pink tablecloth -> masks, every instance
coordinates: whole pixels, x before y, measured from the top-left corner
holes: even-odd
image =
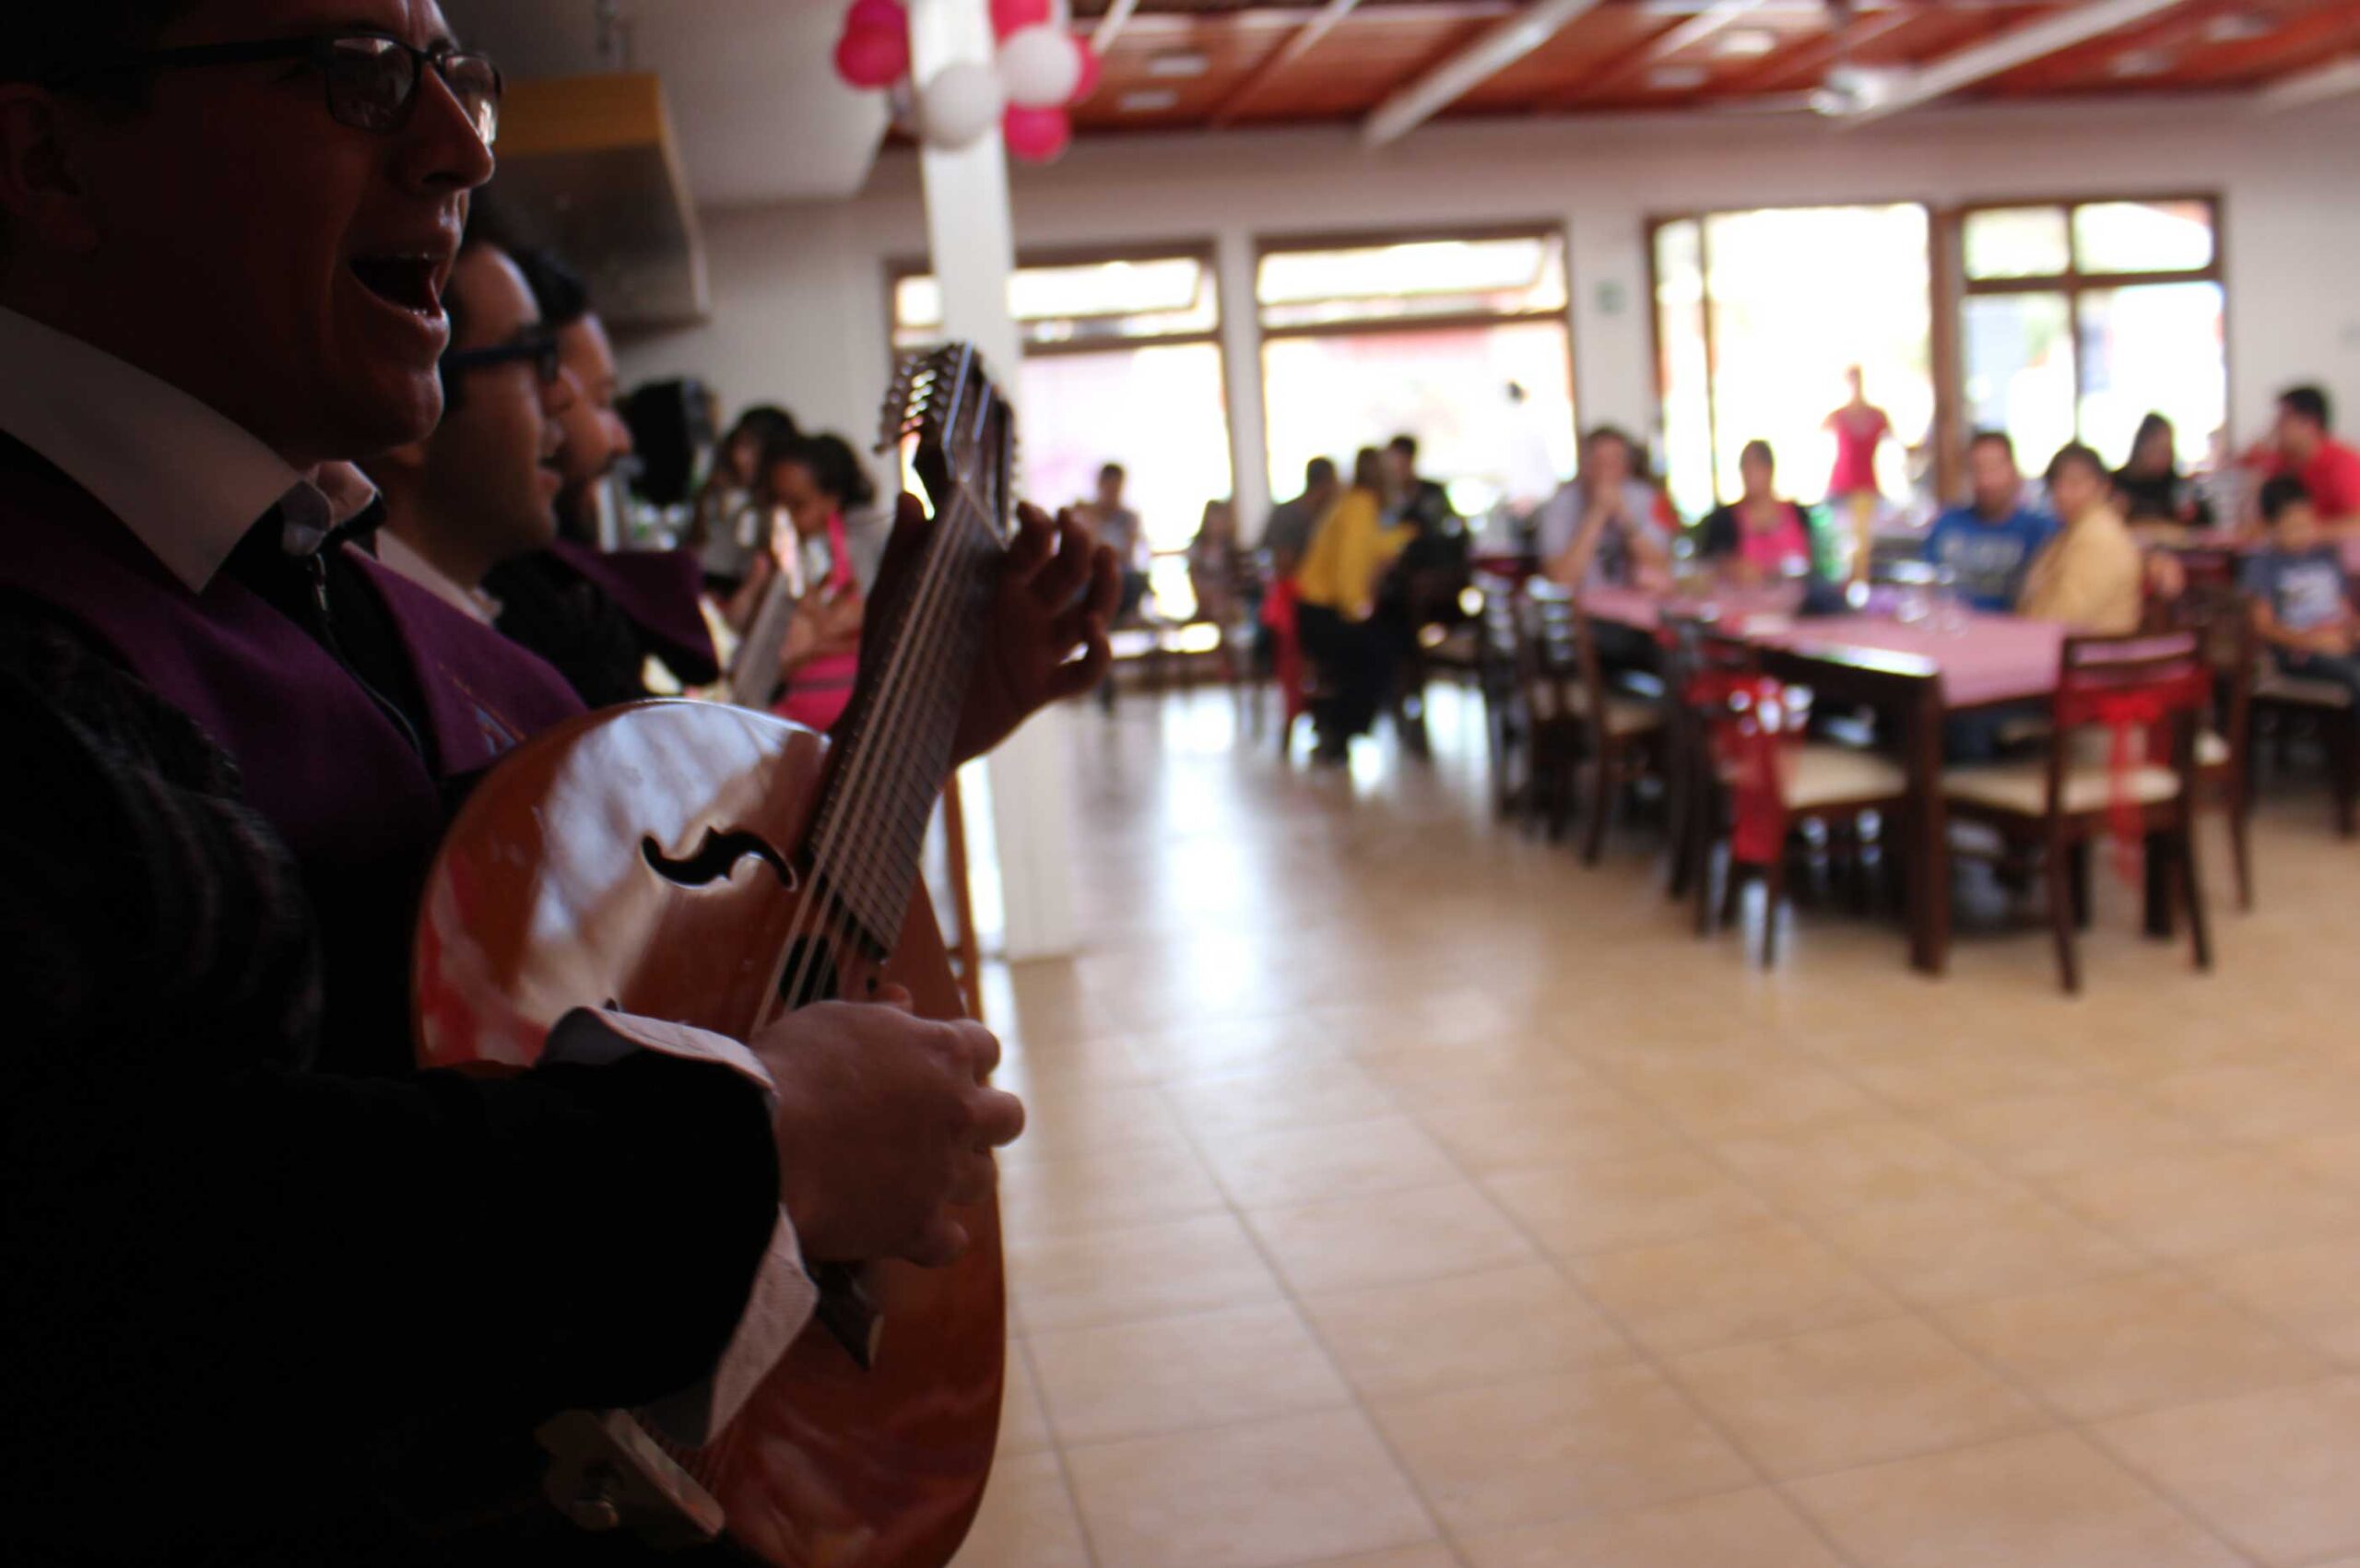
[[[2050,695],[2056,689],[2067,628],[2057,623],[1991,615],[1967,615],[1947,630],[1928,622],[1906,624],[1885,618],[1849,616],[1797,620],[1784,630],[1750,631],[1753,640],[1797,654],[1840,656],[1848,649],[1923,659],[1940,673],[1948,707],[1966,708]]]
[[[1604,586],[1584,590],[1579,597],[1580,608],[1595,619],[1651,632],[1658,629],[1665,612],[1710,615],[1726,622],[1759,616],[1790,616],[1801,602],[1802,589],[1795,584],[1781,584],[1751,588],[1730,588],[1705,594],[1666,594],[1630,586]]]

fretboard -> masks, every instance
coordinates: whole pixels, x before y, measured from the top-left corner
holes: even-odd
[[[915,573],[916,588],[892,608],[875,669],[864,668],[840,751],[808,839],[815,873],[874,957],[887,955],[902,926],[921,867],[924,843],[937,797],[949,775],[959,718],[974,678],[1001,551],[994,528],[974,500],[962,489],[943,508]]]

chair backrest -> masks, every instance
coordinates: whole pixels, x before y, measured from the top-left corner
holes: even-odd
[[[1602,725],[1606,712],[1606,685],[1589,617],[1581,608],[1575,595],[1562,585],[1537,579],[1527,585],[1528,624],[1532,641],[1537,678],[1552,688],[1566,710]]]
[[[2190,587],[2173,606],[2173,628],[2196,634],[2201,653],[2212,676],[2214,698],[2213,725],[2230,748],[2232,761],[2241,769],[2250,734],[2251,710],[2258,661],[2262,652],[2254,624],[2252,600],[2228,581],[2191,582]]]
[[[2144,760],[2156,758],[2159,737],[2185,787],[2192,785],[2197,724],[2212,701],[2211,672],[2196,632],[2179,631],[2127,637],[2066,639],[2061,654],[2059,679],[2054,703],[2055,729],[2047,762],[2047,806],[2052,818],[2062,810],[2066,774],[2077,734],[2103,728],[2114,738],[2108,766],[2118,769],[2134,763],[2129,749],[2131,736],[2145,735]]]
[[[1527,661],[1527,647],[1519,603],[1520,586],[1514,577],[1478,572],[1471,584],[1481,599],[1478,663],[1479,683],[1488,703],[1511,698],[1523,684]]]

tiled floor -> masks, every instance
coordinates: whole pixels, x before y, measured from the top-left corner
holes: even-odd
[[[1033,1124],[1004,1167],[1015,1338],[1001,1466],[960,1568],[2319,1568],[2360,1563],[2360,1037],[2348,1005],[2360,847],[2332,840],[2314,793],[2275,785],[2259,831],[2260,911],[2219,910],[2220,971],[2196,976],[2182,949],[2139,940],[2131,890],[2104,884],[2083,999],[2059,996],[2040,929],[1968,932],[1943,983],[1909,974],[1897,932],[1842,912],[1803,911],[1777,973],[1752,968],[1735,936],[1700,945],[1658,889],[1651,824],[1623,830],[1601,868],[1489,820],[1475,714],[1441,701],[1431,768],[1374,750],[1345,776],[1283,768],[1267,744],[1237,744],[1223,695],[1077,713],[1083,954],[992,975],[991,1006]]]

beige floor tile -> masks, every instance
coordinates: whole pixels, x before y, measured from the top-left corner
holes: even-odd
[[[1304,1310],[1351,1382],[1368,1397],[1410,1395],[1546,1374],[1597,1361],[1621,1359],[1630,1353],[1626,1342],[1585,1298],[1549,1266],[1535,1265],[1304,1299]]]
[[[1313,1126],[1205,1138],[1203,1150],[1221,1185],[1241,1208],[1285,1207],[1451,1183],[1457,1179],[1457,1170],[1434,1139],[1407,1117],[1396,1116],[1333,1126]]]
[[[1721,1156],[1773,1200],[1804,1215],[1823,1216],[1870,1204],[1986,1194],[2003,1195],[2014,1190],[2013,1185],[1915,1121],[1885,1116],[1776,1138],[1730,1140],[1718,1146]]]
[[[1775,1224],[1691,1241],[1598,1255],[1573,1260],[1567,1267],[1586,1291],[1629,1331],[1659,1352],[1673,1353],[1796,1334],[1892,1315],[1895,1303],[1835,1253],[1792,1227]]]
[[[2101,1075],[2078,1051],[2037,1043],[2012,1043],[2001,1033],[1971,1040],[1924,1041],[1895,1032],[1868,1048],[1849,1050],[1833,1058],[1861,1089],[1900,1109],[1916,1112],[2022,1095],[2066,1091],[2087,1085]]]
[[[1008,1246],[1010,1288],[1030,1333],[1137,1321],[1278,1301],[1280,1288],[1237,1219],[1224,1214],[1079,1236],[1009,1236]]]
[[[1004,1167],[1029,1162],[1052,1162],[1102,1155],[1185,1150],[1186,1140],[1178,1120],[1154,1086],[1141,1085],[1132,1087],[1031,1094],[1027,1097],[1027,1123],[1024,1134],[1000,1155]]]
[[[1006,1361],[997,1452],[1003,1456],[1034,1453],[1054,1445],[1030,1365],[1026,1340],[1014,1340],[1009,1345]]]
[[[1893,1318],[1783,1339],[1691,1354],[1672,1360],[1670,1372],[1770,1476],[1777,1479],[1807,1476],[2025,1433],[2052,1424],[2036,1405],[1988,1374],[1934,1330],[1915,1318]]]
[[[1162,1092],[1191,1132],[1204,1138],[1370,1121],[1399,1114],[1392,1094],[1363,1070],[1347,1063],[1313,1068],[1287,1068],[1164,1084]]]
[[[1395,1549],[1374,1553],[1290,1566],[1293,1568],[1461,1568],[1461,1560],[1446,1545],[1432,1544]]]
[[[1506,1172],[1488,1177],[1483,1184],[1503,1208],[1552,1254],[1570,1255],[1683,1239],[1757,1224],[1772,1217],[1766,1206],[1708,1161],[1685,1149],[1671,1148],[1654,1154],[1562,1167]]]
[[[2055,1204],[2031,1196],[1995,1196],[1976,1191],[1902,1202],[1870,1204],[1821,1219],[1820,1232],[1870,1276],[1916,1305],[1937,1305],[2018,1293],[2140,1270],[2148,1260]]]
[[[1044,1236],[1105,1231],[1225,1211],[1228,1203],[1198,1156],[1186,1147],[1155,1145],[1139,1150],[1090,1155],[1071,1160],[1017,1161],[1003,1170],[1001,1186],[1004,1219],[1010,1232]]]
[[[1350,1404],[1351,1397],[1292,1304],[1283,1303],[1134,1324],[1038,1334],[1031,1343],[1043,1398],[1059,1441],[1070,1445],[1276,1417]]]
[[[1582,1162],[1622,1159],[1659,1151],[1673,1145],[1672,1134],[1626,1095],[1601,1081],[1574,1087],[1528,1091],[1504,1098],[1413,1106],[1418,1118],[1467,1169],[1479,1174],[1522,1168],[1559,1167]]]
[[[1477,1188],[1462,1184],[1251,1213],[1247,1219],[1291,1287],[1304,1294],[1360,1290],[1535,1261],[1535,1251]]]
[[[1752,1489],[1622,1514],[1595,1516],[1466,1538],[1459,1543],[1469,1568],[1843,1568],[1821,1538],[1774,1491]]]
[[[2071,1419],[2088,1421],[2167,1405],[2186,1403],[2327,1376],[2334,1368],[2258,1317],[2224,1302],[2193,1279],[2171,1272],[2158,1272],[1956,1307],[1941,1315],[1942,1322],[1967,1344]]]
[[[2095,1171],[2056,1180],[2049,1187],[2071,1207],[2128,1242],[2163,1256],[2185,1260],[2322,1238],[2360,1227],[2360,1203],[2268,1152],[2229,1149],[2220,1153]]]
[[[1387,1087],[1405,1108],[1427,1109],[1578,1091],[1600,1086],[1603,1081],[1578,1052],[1580,1036],[1536,1030],[1511,1039],[1471,1044],[1360,1043],[1352,1051],[1353,1060]]]
[[[2240,1562],[2236,1553],[2078,1436],[2052,1432],[1793,1482],[1788,1491],[1862,1568],[2229,1568]]]
[[[1934,1128],[2007,1172],[2024,1177],[2056,1177],[2197,1152],[2207,1144],[2209,1137],[2125,1089],[2106,1088],[1984,1101],[1941,1108],[1929,1115]]]
[[[2360,1189],[2360,1130],[2352,1130],[2352,1123],[2360,1122],[2360,1117],[2351,1118],[2343,1130],[2314,1134],[2288,1141],[2277,1146],[2285,1157],[2301,1170],[2346,1190]]]
[[[1646,1366],[1624,1362],[1520,1381],[1375,1403],[1378,1423],[1445,1524],[1455,1535],[1532,1524],[1587,1512],[1627,1508],[1737,1488],[1753,1480],[1752,1472],[1675,1388]]]
[[[2360,1378],[2344,1378],[2123,1417],[2095,1428],[2099,1436],[2133,1466],[2173,1492],[2235,1542],[2277,1568],[2360,1550]]]
[[[2347,1365],[2360,1364],[2360,1236],[2210,1260],[2197,1267],[2199,1274],[2223,1291]]]
[[[1127,1568],[1272,1568],[1434,1541],[1436,1532],[1416,1495],[1362,1414],[1338,1411],[1068,1449],[1067,1460],[1076,1498],[1100,1562]]]
[[[1600,1063],[1600,1071],[1694,1137],[1715,1139],[1783,1134],[1876,1115],[1881,1108],[1851,1083],[1798,1053],[1756,1046],[1703,1052],[1632,1051]]]
[[[1000,1458],[995,1465],[976,1518],[950,1568],[1091,1568],[1091,1560],[1077,1515],[1056,1456],[1045,1452]]]
[[[2168,1076],[2147,1086],[2146,1092],[2165,1110],[2219,1137],[2253,1141],[2286,1140],[2311,1133],[2350,1126],[2360,1117],[2360,1087],[2348,1071],[2310,1064],[2239,1064]]]

